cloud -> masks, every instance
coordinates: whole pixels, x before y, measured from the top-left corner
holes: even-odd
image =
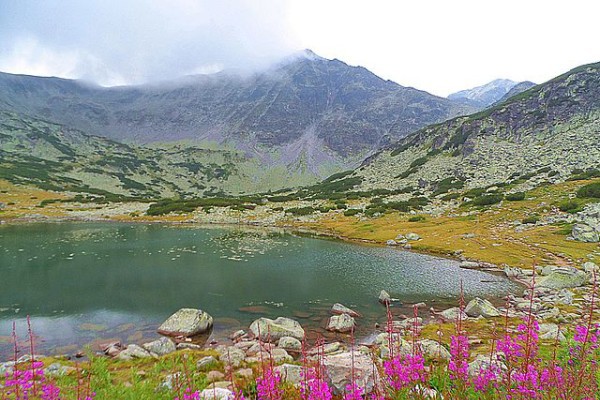
[[[264,67],[297,49],[297,43],[287,26],[287,2],[275,0],[263,0],[259,2],[248,0],[155,0],[151,1],[135,0],[44,0],[4,0],[0,17],[0,70],[8,72],[87,79],[106,85],[137,83],[168,79],[188,74],[213,72],[222,68],[230,68],[250,70]]]

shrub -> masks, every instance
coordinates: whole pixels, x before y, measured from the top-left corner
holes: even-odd
[[[416,216],[412,216],[407,220],[410,222],[418,222],[425,221],[426,219],[424,216],[420,215],[414,215]]]
[[[557,207],[563,212],[574,213],[582,210],[580,203],[577,201],[572,199],[568,199],[559,203]]]
[[[506,199],[510,201],[520,201],[524,200],[526,196],[525,192],[518,192],[514,193],[511,193],[507,195],[506,194]]]
[[[582,187],[577,191],[577,197],[580,198],[600,198],[600,182],[596,182],[589,184]]]
[[[492,194],[488,195],[484,195],[473,199],[472,204],[479,206],[491,205],[499,203],[503,200],[503,195],[499,194]]]
[[[418,158],[415,160],[410,164],[410,168],[415,168],[423,165],[427,162],[428,158],[427,156]]]
[[[358,209],[349,209],[345,211],[344,210],[344,215],[347,216],[353,216],[358,214],[362,211]]]
[[[535,215],[531,215],[523,219],[522,222],[524,224],[533,224],[537,223],[540,219],[539,216]]]
[[[286,212],[295,216],[301,216],[313,214],[316,210],[312,207],[308,206],[306,207],[294,208],[290,208],[286,210]]]

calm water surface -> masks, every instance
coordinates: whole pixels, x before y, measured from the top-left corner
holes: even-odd
[[[0,226],[0,358],[11,353],[10,337],[14,320],[20,337],[25,334],[25,316],[31,316],[39,350],[48,353],[70,353],[85,345],[114,338],[129,343],[139,343],[157,338],[156,327],[174,311],[182,307],[202,308],[215,317],[214,337],[222,338],[237,329],[246,327],[258,316],[294,316],[309,330],[322,331],[332,303],[341,302],[363,313],[357,334],[372,333],[375,322],[385,321],[385,310],[377,302],[378,291],[385,289],[406,304],[421,302],[440,307],[456,302],[462,280],[467,299],[476,296],[501,296],[518,288],[504,278],[477,271],[459,269],[455,261],[386,248],[359,245],[299,236],[279,231],[238,228],[180,227],[161,225],[94,223],[51,223]],[[395,314],[408,312],[408,308],[396,307]]]

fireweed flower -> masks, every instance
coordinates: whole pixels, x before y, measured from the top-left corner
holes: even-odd
[[[448,367],[451,372],[450,375],[451,379],[458,379],[466,382],[468,379],[468,367],[469,347],[468,338],[463,335],[453,335],[451,338],[450,351],[451,355],[451,359]]]
[[[425,369],[423,356],[419,354],[415,354],[413,355],[399,355],[384,363],[384,370],[386,374],[386,378],[389,385],[395,390],[400,390],[413,385],[419,382],[425,382]]]

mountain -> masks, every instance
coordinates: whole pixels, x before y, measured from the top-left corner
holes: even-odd
[[[525,81],[518,83],[511,88],[507,93],[496,102],[494,103],[497,104],[502,103],[510,98],[519,94],[535,86],[536,84],[532,82],[528,81]]]
[[[521,84],[507,79],[497,79],[486,84],[469,89],[460,91],[449,95],[448,98],[455,101],[462,101],[472,106],[480,109],[485,108],[497,102],[502,98],[514,87]]]
[[[493,107],[469,116],[457,118],[421,129],[366,160],[361,167],[345,178],[359,183],[358,190],[414,188],[422,192],[442,193],[454,188],[475,188],[511,184],[515,186],[514,190],[523,190],[547,182],[561,181],[582,170],[597,168],[600,155],[600,62],[576,68],[544,84],[533,87]]]
[[[28,184],[50,190],[88,193],[112,199],[127,197],[150,199],[170,197],[183,197],[213,196],[224,193],[236,195],[272,188],[279,181],[291,186],[307,184],[285,169],[265,169],[259,160],[247,156],[239,152],[200,148],[190,145],[173,144],[156,147],[120,143],[107,139],[89,135],[72,128],[14,113],[0,111],[0,178],[18,184]]]
[[[265,169],[286,169],[292,172],[292,183],[312,181],[359,164],[364,157],[381,147],[429,124],[472,112],[472,107],[381,79],[364,68],[350,66],[341,61],[324,59],[306,51],[264,72],[247,75],[226,71],[212,75],[189,76],[178,80],[148,85],[105,88],[83,82],[56,78],[46,78],[0,73],[0,110],[50,122],[91,135],[99,136],[123,143],[159,147],[168,143],[238,152],[258,161]]]

